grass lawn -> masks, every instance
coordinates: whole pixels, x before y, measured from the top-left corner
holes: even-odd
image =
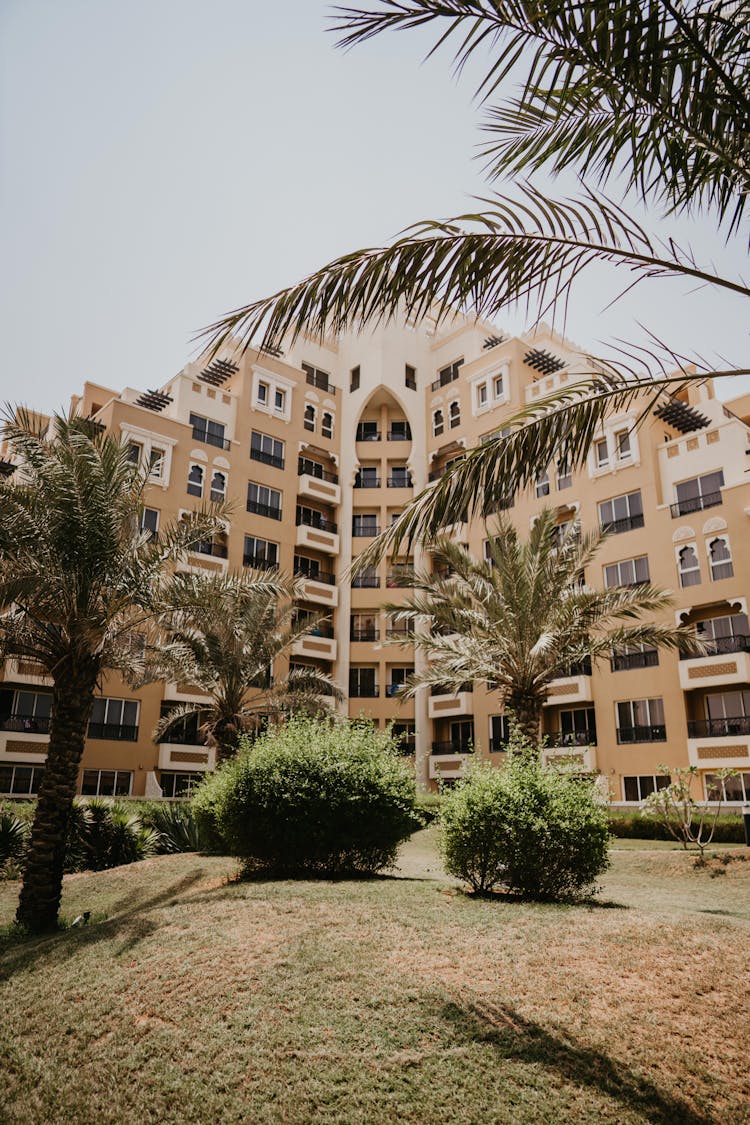
[[[47,939],[0,944],[0,1123],[176,1122],[509,1122],[674,1122],[680,1125],[749,1121],[748,1032],[750,1025],[750,860],[745,849],[718,848],[739,857],[725,867],[694,871],[691,855],[642,841],[618,841],[598,905],[557,907],[471,899],[440,872],[431,829],[406,845],[398,876],[363,882],[228,882],[232,861],[186,855],[164,857],[105,873],[67,877],[64,916],[93,910],[92,924]],[[0,884],[0,925],[13,917],[17,884]]]

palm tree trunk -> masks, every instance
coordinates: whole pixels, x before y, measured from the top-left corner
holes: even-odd
[[[56,672],[52,703],[48,752],[33,824],[16,919],[18,923],[34,933],[56,930],[62,890],[66,843],[69,821],[77,786],[78,770],[83,752],[87,726],[92,706],[98,671],[89,661],[85,669],[65,667]]]
[[[543,702],[540,698],[522,693],[513,693],[506,699],[506,709],[512,712],[518,727],[523,736],[531,742],[534,748],[538,748],[541,738],[541,729],[542,707]]]

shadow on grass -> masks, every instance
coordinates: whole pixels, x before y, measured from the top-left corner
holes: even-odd
[[[559,1078],[577,1085],[589,1087],[614,1100],[654,1125],[711,1125],[712,1119],[695,1111],[680,1097],[658,1087],[620,1061],[584,1045],[569,1035],[563,1037],[524,1017],[506,1005],[472,1004],[463,1005],[453,1002],[445,1006],[442,1014],[465,1041],[490,1044],[500,1058],[535,1065],[556,1073]]]
[[[157,894],[142,898],[130,894],[113,905],[111,917],[80,928],[69,928],[50,935],[38,936],[28,935],[19,930],[12,931],[0,940],[0,980],[8,979],[16,972],[31,968],[37,960],[50,955],[58,962],[66,960],[77,953],[80,948],[122,936],[124,940],[122,945],[114,951],[114,956],[121,956],[131,951],[142,940],[158,930],[160,924],[149,915],[167,905],[206,877],[204,870],[199,869],[187,874]]]

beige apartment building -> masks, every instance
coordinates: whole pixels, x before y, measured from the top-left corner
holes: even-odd
[[[303,336],[277,356],[250,350],[192,363],[157,390],[111,389],[88,382],[72,405],[130,444],[133,456],[152,467],[144,524],[155,532],[208,498],[232,504],[224,532],[186,557],[184,567],[222,572],[274,566],[301,577],[300,609],[328,615],[323,623],[296,645],[291,660],[331,671],[346,696],[343,711],[396,725],[423,788],[462,776],[470,751],[502,762],[508,725],[498,698],[479,682],[456,695],[422,692],[415,702],[402,703],[395,694],[416,663],[413,649],[383,607],[409,593],[393,585],[397,568],[391,560],[350,580],[352,560],[409,500],[472,447],[503,428],[506,417],[591,370],[580,349],[545,327],[508,339],[489,324],[456,317],[450,324],[395,324],[321,343]],[[750,631],[747,601],[750,584],[750,396],[722,404],[708,382],[678,399],[668,399],[637,428],[640,406],[608,418],[581,473],[555,461],[534,488],[508,499],[508,512],[524,532],[544,505],[554,507],[561,525],[577,519],[585,530],[604,525],[611,533],[586,580],[593,586],[649,581],[674,591],[676,621],[697,624],[708,644],[707,655],[692,659],[650,650],[625,653],[552,684],[545,712],[546,758],[597,776],[614,803],[636,804],[666,777],[662,767],[695,765],[701,772],[701,796],[713,796],[716,770],[733,766],[739,773],[725,788],[731,801],[750,799]],[[82,794],[181,797],[214,762],[193,726],[157,744],[151,737],[162,709],[199,697],[185,684],[159,683],[135,693],[118,676],[110,675],[94,708],[80,778]],[[33,794],[38,788],[46,752],[50,686],[28,662],[10,660],[0,684],[0,793]],[[456,521],[451,533],[481,556],[492,528]]]

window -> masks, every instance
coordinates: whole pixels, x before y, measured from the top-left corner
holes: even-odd
[[[265,569],[278,569],[278,544],[258,537],[250,536],[244,536],[243,565]]]
[[[510,735],[510,725],[508,717],[505,715],[491,716],[490,752],[505,752]]]
[[[171,799],[189,797],[192,791],[204,778],[204,774],[200,772],[191,773],[187,772],[183,773],[161,770],[160,775],[160,781],[163,797]]]
[[[131,771],[113,770],[105,770],[85,769],[83,773],[81,788],[81,794],[88,796],[129,796],[131,792],[133,775]]]
[[[705,699],[707,723],[705,729],[688,730],[690,734],[715,736],[750,735],[750,689],[708,694]]]
[[[88,731],[88,737],[94,739],[107,739],[129,741],[136,741],[138,736],[138,701],[100,697],[94,700]]]
[[[408,678],[414,673],[414,666],[407,666],[405,667],[392,667],[390,670],[390,678],[389,682],[386,686],[386,696],[392,696],[396,695],[406,682]]]
[[[356,441],[380,441],[380,434],[377,421],[362,421],[357,424],[356,437]]]
[[[141,513],[140,526],[140,530],[149,534],[152,539],[157,537],[158,533],[159,519],[159,511],[151,508],[144,508]]]
[[[703,640],[709,642],[710,646],[708,655],[719,655],[733,652],[750,651],[750,626],[747,615],[743,613],[724,615],[697,623],[696,627]]]
[[[0,724],[0,729],[45,734],[49,732],[49,724],[51,711],[52,693],[29,690],[16,690],[13,695],[12,709],[10,717]]]
[[[332,534],[337,534],[337,525],[333,522],[332,518],[319,510],[302,504],[297,504],[296,511],[296,523],[298,527],[302,525],[326,531]]]
[[[165,455],[163,450],[152,448],[149,453],[149,478],[157,480],[161,480],[164,473],[164,463]]]
[[[388,440],[393,441],[406,441],[411,440],[412,435],[409,423],[405,420],[392,420],[390,424],[388,432]]]
[[[250,458],[273,467],[284,469],[284,442],[257,431],[253,431],[251,435],[251,441]]]
[[[617,722],[617,740],[619,744],[627,743],[665,741],[666,737],[663,702],[661,698],[653,698],[617,702],[616,706]]]
[[[618,461],[624,461],[630,459],[632,455],[631,438],[629,430],[622,430],[616,432],[614,436],[616,454]]]
[[[433,436],[439,436],[443,434],[444,430],[444,417],[442,409],[438,409],[433,412]]]
[[[192,435],[194,440],[225,449],[229,449],[229,442],[225,440],[225,425],[190,412],[189,421],[193,429]]]
[[[597,745],[595,709],[592,707],[565,709],[560,712],[560,729],[555,739],[558,745],[565,746],[580,746]]]
[[[647,583],[650,579],[648,557],[644,555],[610,564],[604,567],[604,578],[606,588],[612,588],[618,586],[632,586]]]
[[[6,763],[1,763],[0,768],[0,793],[21,796],[29,796],[38,794],[44,772],[44,767]]]
[[[362,466],[357,472],[354,485],[355,488],[375,488],[379,487],[380,483],[377,466]]]
[[[359,389],[360,385],[360,366],[356,366],[350,370],[350,392],[353,392]]]
[[[356,698],[375,698],[380,694],[376,680],[376,668],[352,666],[349,672],[349,696]]]
[[[203,494],[204,470],[202,466],[195,464],[191,464],[188,477],[187,492],[190,495],[200,498]]]
[[[350,632],[350,639],[353,641],[375,641],[379,639],[378,616],[373,613],[355,613],[351,615]]]
[[[391,466],[388,482],[388,487],[409,488],[412,484],[411,477],[408,468],[405,466]]]
[[[286,391],[278,388],[276,388],[274,392],[274,410],[279,413],[283,413],[286,408]]]
[[[332,439],[334,432],[334,416],[329,412],[324,412],[322,416],[321,431],[321,435],[323,438]]]
[[[676,502],[672,507],[673,518],[722,504],[721,488],[725,485],[723,471],[719,470],[705,475],[687,480],[676,485]]]
[[[708,546],[711,576],[712,581],[716,581],[734,576],[733,565],[727,537],[718,537],[710,542]]]
[[[495,399],[501,399],[504,395],[504,375],[496,375],[493,380],[493,392]]]
[[[488,398],[488,387],[486,382],[477,385],[476,392],[477,406],[481,407],[487,404]]]
[[[328,373],[317,368],[312,365],[302,362],[301,367],[306,376],[306,382],[309,384],[327,392],[334,393],[335,389],[331,383]]]
[[[224,500],[226,496],[226,475],[218,470],[213,472],[211,480],[210,497],[211,501],[216,502],[220,502]]]
[[[694,545],[687,545],[679,550],[678,555],[678,565],[680,584],[683,588],[697,585],[701,583],[701,577],[699,561]]]
[[[353,515],[352,530],[353,537],[365,537],[376,536],[379,532],[376,514],[365,514],[362,513]]]
[[[139,465],[143,449],[143,447],[139,444],[131,441],[128,446],[128,460],[135,465]]]
[[[461,358],[446,366],[438,371],[438,378],[432,384],[432,390],[436,390],[458,379],[461,367],[465,361]]]
[[[267,405],[269,396],[269,384],[260,380],[257,385],[257,390],[256,399],[259,404],[263,405]]]
[[[546,469],[545,471],[538,473],[536,477],[535,492],[537,498],[548,496],[550,492],[549,472]]]
[[[705,774],[706,799],[710,801],[745,802],[750,802],[750,773],[742,772],[735,776],[723,779],[716,775],[710,774]]]
[[[460,425],[461,419],[460,404],[457,400],[449,404],[449,410],[450,428],[455,428]]]
[[[311,404],[306,404],[304,411],[304,428],[311,432],[315,432],[316,422],[316,408]]]
[[[415,747],[416,728],[414,721],[401,721],[390,724],[391,737],[399,743],[399,751],[403,754],[413,754]]]
[[[473,748],[474,744],[474,723],[472,719],[464,719],[450,722],[450,741],[458,752],[467,752]]]
[[[670,783],[670,775],[640,775],[636,776],[624,776],[623,781],[624,801],[629,802],[640,802],[644,800],[653,792],[666,788]]]
[[[567,459],[560,459],[557,464],[557,490],[563,490],[572,486],[572,474],[570,464]]]
[[[594,451],[596,466],[600,469],[609,466],[609,450],[606,438],[597,440],[594,445]]]
[[[410,389],[415,390],[417,389],[416,374],[416,368],[406,363],[405,368],[405,386]]]
[[[617,534],[643,527],[644,521],[641,492],[636,491],[631,493],[615,497],[598,505],[599,519],[602,531]]]
[[[322,571],[320,561],[310,557],[297,555],[294,559],[294,570],[295,574],[314,580],[321,581],[332,580],[332,576]]]
[[[380,587],[380,579],[374,566],[369,566],[358,571],[352,578],[351,584],[352,588],[368,588],[375,589]]]
[[[247,511],[277,520],[281,520],[281,492],[272,488],[250,481],[248,485],[247,498]]]
[[[658,649],[648,648],[642,645],[630,645],[614,651],[611,658],[611,670],[614,672],[658,666],[659,662]]]

